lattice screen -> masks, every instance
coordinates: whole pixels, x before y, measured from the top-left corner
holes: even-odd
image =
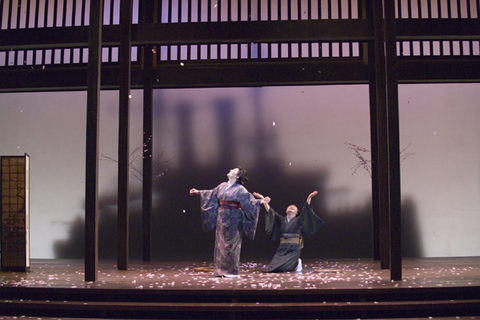
[[[29,156],[25,154],[24,156],[1,156],[1,195],[2,199],[1,210],[1,271],[29,271],[30,265],[29,258]]]

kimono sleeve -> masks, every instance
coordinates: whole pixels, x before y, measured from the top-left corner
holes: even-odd
[[[311,206],[307,203],[305,203],[304,207],[303,207],[301,212],[302,224],[302,230],[305,235],[310,238],[317,232],[319,228],[323,225],[324,221],[315,214]]]
[[[259,215],[261,208],[260,199],[256,199],[252,194],[250,194],[242,185],[239,198],[242,209],[244,213],[244,232],[247,236],[249,238],[253,240],[255,236],[258,223]]]
[[[279,233],[280,217],[278,213],[272,208],[270,206],[270,209],[266,212],[265,217],[265,230],[270,240],[275,241],[278,233]]]
[[[209,190],[200,190],[199,193],[200,197],[201,213],[201,223],[203,231],[209,231],[215,229],[218,213],[218,209],[219,205],[217,196],[219,187],[218,185],[215,189]]]

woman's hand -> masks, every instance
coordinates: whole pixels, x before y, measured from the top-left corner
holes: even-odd
[[[263,199],[264,199],[264,196],[256,192],[253,192],[253,194],[256,198]]]
[[[199,194],[199,191],[197,189],[193,188],[191,189],[190,189],[189,193],[190,195]]]
[[[269,203],[271,200],[271,198],[267,196],[268,197],[265,197],[262,195],[256,192],[254,192],[253,195],[258,198],[261,199],[261,204],[264,205],[265,210],[268,212],[270,209]]]
[[[264,205],[268,205],[271,200],[271,198],[267,196],[268,197],[263,197],[260,203]]]
[[[315,191],[311,193],[307,198],[307,202],[310,206],[311,200],[314,196],[318,194],[318,191]]]

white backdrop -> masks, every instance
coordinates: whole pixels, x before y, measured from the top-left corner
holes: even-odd
[[[324,208],[337,214],[348,212],[350,208],[369,205],[371,190],[369,175],[362,168],[352,175],[357,159],[344,143],[346,141],[369,149],[369,125],[368,86],[346,86],[270,87],[258,88],[168,89],[155,91],[155,153],[164,152],[164,159],[171,159],[168,170],[179,170],[190,164],[221,170],[219,177],[227,173],[218,163],[225,142],[218,128],[217,113],[228,109],[234,120],[227,133],[234,137],[235,152],[231,157],[234,162],[248,168],[255,167],[258,161],[258,136],[264,137],[263,150],[275,170],[294,174],[311,171],[328,172],[324,187]],[[399,97],[400,110],[401,147],[414,154],[402,162],[402,196],[414,209],[422,255],[427,257],[480,256],[480,133],[479,84],[400,85]],[[49,93],[18,93],[0,94],[0,155],[30,154],[31,160],[31,258],[55,258],[54,243],[66,239],[71,225],[84,215],[85,165],[86,92],[53,92]],[[101,92],[100,153],[116,158],[118,126],[118,91]],[[142,140],[142,91],[132,91],[131,108],[131,149]],[[116,163],[100,161],[100,197],[116,195]],[[138,190],[140,182],[131,179],[131,190]],[[185,109],[191,118],[189,127],[185,127]],[[192,143],[186,146],[183,140],[187,131]],[[191,160],[182,156],[188,146]],[[132,202],[130,206],[139,208],[139,202]]]

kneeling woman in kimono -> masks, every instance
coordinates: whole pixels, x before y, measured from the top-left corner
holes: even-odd
[[[266,214],[266,230],[268,235],[271,240],[276,240],[277,234],[280,238],[280,244],[272,260],[264,272],[278,272],[301,271],[302,267],[300,256],[301,250],[303,247],[302,232],[309,237],[312,237],[324,222],[314,212],[310,204],[313,197],[319,192],[314,190],[307,198],[305,205],[300,213],[295,205],[291,205],[287,207],[285,216],[279,214],[272,209],[268,203],[264,203]],[[262,195],[254,193],[257,198],[264,199]]]
[[[248,180],[245,170],[239,167],[230,170],[227,175],[228,181],[222,183],[215,188],[210,190],[199,190],[192,188],[189,195],[200,194],[202,228],[204,231],[215,230],[214,265],[214,275],[220,277],[234,277],[239,275],[239,264],[243,232],[253,240],[256,232],[261,204],[268,204],[271,198],[265,197],[260,200],[255,198],[243,185],[244,181]]]

